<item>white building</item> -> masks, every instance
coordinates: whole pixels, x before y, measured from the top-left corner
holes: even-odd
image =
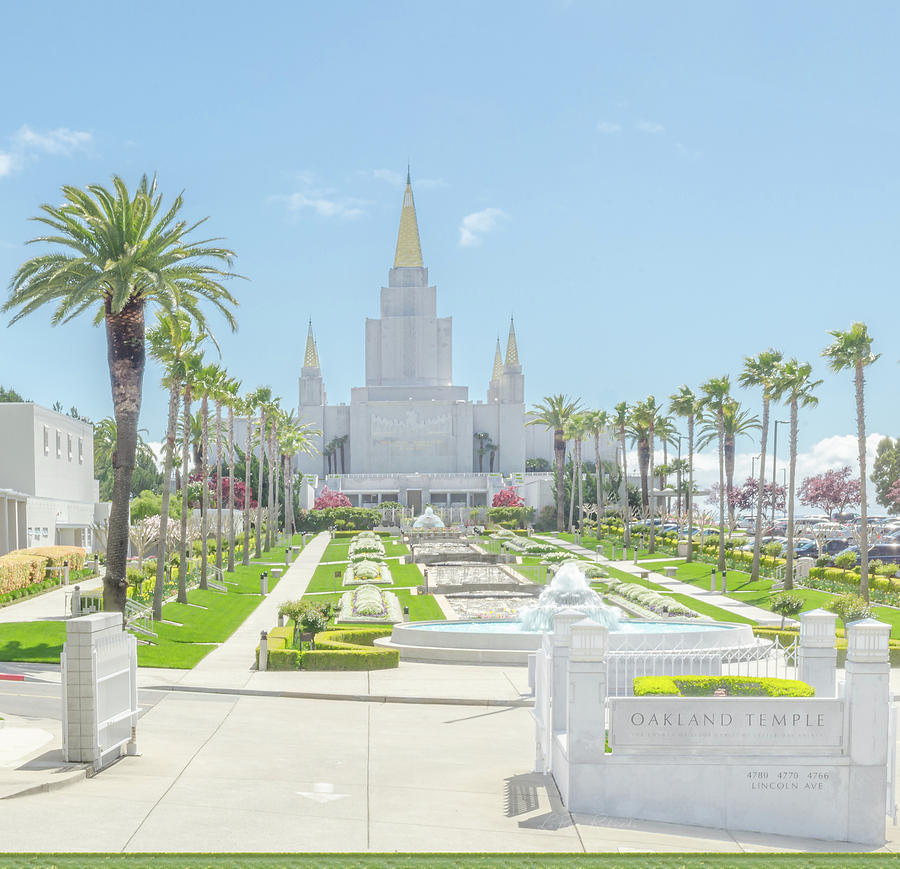
[[[552,433],[542,426],[527,426],[524,375],[512,320],[504,355],[498,339],[485,400],[471,401],[467,387],[452,383],[452,318],[437,316],[437,292],[423,263],[413,193],[408,176],[404,196],[394,262],[386,287],[381,288],[379,317],[365,322],[365,386],[352,389],[349,403],[328,404],[319,354],[310,324],[299,384],[299,418],[323,433],[314,440],[319,454],[298,456],[296,466],[311,484],[302,490],[303,507],[326,486],[344,492],[355,506],[372,506],[385,501],[397,501],[420,512],[427,503],[454,506],[488,506],[494,494],[506,485],[517,484],[528,505],[538,508],[552,501],[550,474],[525,474],[526,458],[553,459]],[[614,459],[614,447],[602,439],[602,458]]]
[[[93,430],[92,425],[28,402],[24,403],[0,403],[0,555],[15,549],[41,545],[78,545],[92,550],[92,524],[106,517],[105,505],[99,504],[99,483],[94,479]]]

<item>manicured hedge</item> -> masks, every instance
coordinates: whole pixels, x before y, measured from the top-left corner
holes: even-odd
[[[771,640],[780,639],[783,644],[796,640],[799,635],[797,630],[757,627],[753,627],[753,634],[761,638]],[[837,667],[843,667],[846,660],[848,644],[842,629],[837,630],[842,634],[836,637],[837,661]],[[900,639],[889,639],[889,659],[892,667],[900,667]]]
[[[814,697],[814,689],[806,683],[798,680],[721,676],[660,676],[656,677],[638,677],[634,679],[634,696],[664,695],[671,696],[713,696],[717,689],[725,689],[730,696],[779,697]]]
[[[391,635],[391,627],[344,629],[325,631],[317,635],[314,650],[303,651],[290,647],[293,635],[293,627],[276,628],[268,631],[268,670],[350,670],[365,671],[396,668],[399,664],[399,652],[394,649],[387,649],[373,646],[375,639]],[[257,668],[259,651],[257,646],[256,653]]]
[[[356,530],[337,530],[334,535],[335,539],[350,539],[358,536],[360,532]],[[399,535],[394,535],[387,531],[373,531],[377,536],[385,538],[396,537],[399,539]]]

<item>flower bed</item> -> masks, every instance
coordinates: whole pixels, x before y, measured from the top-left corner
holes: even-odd
[[[389,585],[393,584],[393,577],[386,563],[380,563],[369,560],[365,560],[349,564],[343,575],[342,585],[349,586],[367,584]]]
[[[637,583],[626,583],[619,580],[611,579],[606,584],[609,591],[650,611],[660,615],[674,615],[688,617],[698,617],[698,613],[671,598],[660,594]]]
[[[402,608],[396,595],[368,583],[343,594],[340,601],[340,609],[336,619],[336,623],[375,623],[388,624],[402,622],[403,618]]]

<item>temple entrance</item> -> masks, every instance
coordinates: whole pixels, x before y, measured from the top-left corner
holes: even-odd
[[[414,517],[422,514],[422,490],[407,490],[406,501],[406,506],[412,510]]]

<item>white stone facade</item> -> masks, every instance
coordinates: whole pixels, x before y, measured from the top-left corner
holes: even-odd
[[[411,187],[407,184],[394,267],[389,272],[388,286],[381,288],[379,318],[365,320],[365,386],[352,389],[349,404],[328,404],[317,349],[310,327],[299,385],[299,417],[323,433],[314,440],[319,452],[314,456],[298,455],[295,467],[312,481],[312,491],[319,492],[325,486],[346,492],[356,506],[398,499],[406,506],[420,508],[429,503],[475,506],[489,505],[494,493],[524,475],[526,458],[553,459],[552,433],[541,426],[527,426],[524,377],[512,322],[504,359],[498,340],[486,401],[471,401],[468,388],[452,382],[452,318],[437,316],[437,287],[429,285],[428,269],[423,266]],[[539,508],[553,499],[545,474],[534,478],[520,491],[528,504]],[[346,439],[330,463],[325,455],[325,448],[337,438]],[[603,440],[603,458],[614,458],[614,449]]]
[[[29,402],[19,403],[0,403],[0,550],[0,554],[19,548],[42,545],[79,545],[92,550],[92,524],[106,513],[99,501],[99,486],[94,477],[93,430],[91,425]]]

